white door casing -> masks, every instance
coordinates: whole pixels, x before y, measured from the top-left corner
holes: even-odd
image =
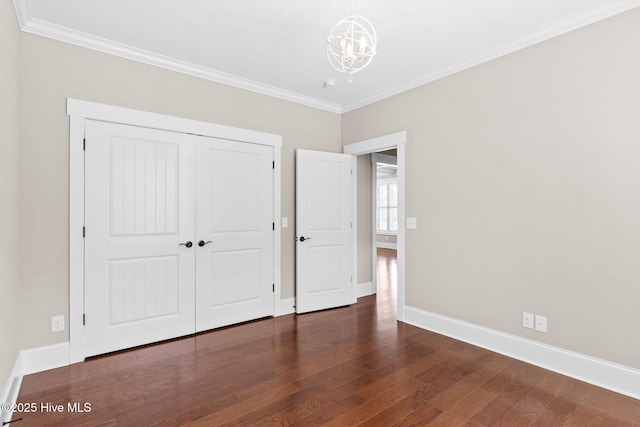
[[[236,142],[212,138],[197,137],[196,146],[196,207],[196,223],[198,244],[196,250],[196,331],[201,331],[274,314],[274,277],[273,273],[275,220],[273,214],[273,147],[254,144],[240,144]]]
[[[69,117],[69,163],[70,167],[69,192],[69,327],[69,363],[76,363],[81,361],[87,356],[85,326],[85,239],[84,235],[85,223],[85,207],[88,203],[85,175],[89,168],[85,161],[85,128],[89,121],[100,121],[161,130],[190,135],[198,135],[267,146],[272,148],[274,161],[273,180],[273,217],[279,219],[281,212],[281,158],[282,136],[206,122],[126,108],[68,98],[67,103],[67,113]],[[281,300],[281,230],[280,221],[275,221],[273,274],[275,286],[276,305],[275,314],[286,314],[292,312],[287,300]],[[87,325],[91,322],[91,316],[87,316]],[[91,235],[90,226],[87,230],[87,236]]]
[[[355,157],[347,154],[322,152],[298,149],[296,153],[296,279],[296,312],[301,313],[348,305],[355,302],[353,275],[353,247],[352,234],[353,216],[352,195],[354,186],[353,165]]]
[[[85,243],[85,307],[87,318],[85,330],[85,355],[89,356],[193,333],[194,303],[194,248],[179,244],[192,240],[195,232],[193,217],[194,196],[193,145],[183,134],[102,122],[86,121],[86,177],[85,214],[88,220]]]
[[[405,297],[404,275],[405,267],[405,196],[405,178],[406,174],[405,167],[405,146],[407,142],[407,135],[406,131],[400,131],[395,133],[353,143],[344,146],[342,152],[356,156],[374,153],[390,149],[397,149],[397,160],[398,172],[397,176],[398,184],[398,222],[397,245],[397,319],[404,322]],[[354,224],[354,233],[353,238],[357,245],[356,227]],[[354,204],[358,203],[354,196]],[[375,264],[371,266],[375,270]]]

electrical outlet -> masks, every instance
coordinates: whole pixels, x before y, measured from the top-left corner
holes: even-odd
[[[547,318],[544,316],[539,315],[535,315],[535,330],[538,331],[547,333]]]
[[[522,326],[525,328],[534,329],[534,315],[535,314],[524,312],[522,314]]]
[[[62,316],[53,316],[51,319],[51,324],[52,332],[55,332],[64,331],[64,316],[60,315]]]

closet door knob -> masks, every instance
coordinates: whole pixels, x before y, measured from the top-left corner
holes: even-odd
[[[193,245],[194,244],[190,241],[188,241],[184,243],[180,243],[179,245],[183,245],[187,247],[187,248],[191,248]]]
[[[206,242],[202,240],[201,239],[198,243],[198,246],[201,247],[202,247],[210,243],[214,243],[211,241],[206,241]]]
[[[306,237],[302,236],[298,239],[302,242],[304,242],[305,240],[309,240],[312,238],[310,237]]]

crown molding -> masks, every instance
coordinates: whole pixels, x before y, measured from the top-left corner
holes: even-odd
[[[586,9],[565,19],[562,19],[528,33],[517,39],[504,45],[464,60],[457,63],[390,89],[347,105],[343,106],[341,112],[346,113],[432,82],[449,76],[459,72],[490,61],[528,47],[608,18],[640,6],[640,0],[627,0],[613,4],[608,1],[604,1],[597,5]]]
[[[20,29],[24,31],[24,29],[32,17],[32,15],[28,0],[13,0],[14,7]]]
[[[35,19],[31,13],[28,0],[13,0],[19,25],[22,31],[68,43],[158,67],[208,80],[337,114],[345,113],[396,95],[525,48],[640,6],[640,0],[625,0],[613,3],[609,0],[603,0],[599,4],[535,30],[499,47],[477,55],[392,88],[343,106],[283,89],[157,54]]]
[[[123,44],[32,18],[28,0],[13,0],[19,24],[22,31],[105,53],[204,79],[260,94],[334,113],[341,114],[341,109],[339,105],[283,89],[215,70]]]

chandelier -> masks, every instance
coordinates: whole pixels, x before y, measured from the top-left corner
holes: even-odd
[[[327,40],[328,44],[327,51],[328,58],[333,68],[342,73],[347,73],[349,83],[353,80],[352,75],[369,65],[376,53],[376,47],[377,39],[375,30],[370,21],[363,17],[353,14],[353,0],[351,2],[351,15],[341,20],[333,27]]]

